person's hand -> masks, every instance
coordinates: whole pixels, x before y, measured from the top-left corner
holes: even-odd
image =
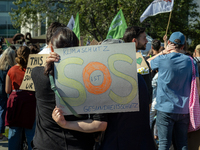
[[[60,57],[57,53],[55,53],[52,46],[51,47],[51,52],[46,60],[46,63],[50,63],[59,61]]]
[[[52,113],[52,117],[53,119],[60,127],[65,128],[66,128],[67,122],[64,117],[63,112],[61,109],[56,106],[53,111]]]
[[[168,44],[165,50],[162,51],[163,54],[169,54],[172,50],[176,50],[175,46],[173,45],[175,44]]]
[[[167,41],[167,35],[165,34],[163,38],[163,41]]]
[[[46,63],[50,63],[59,61],[60,57],[57,53],[53,52],[51,52],[46,60]]]

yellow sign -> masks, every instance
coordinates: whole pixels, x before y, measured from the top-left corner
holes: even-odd
[[[136,55],[137,70],[137,72],[143,75],[145,74],[149,74],[149,68],[141,53],[137,52]]]
[[[22,83],[20,87],[21,90],[24,90],[35,91],[34,84],[31,77],[31,73],[33,68],[39,66],[44,66],[46,63],[46,59],[48,56],[48,54],[30,54],[29,57],[27,67]]]

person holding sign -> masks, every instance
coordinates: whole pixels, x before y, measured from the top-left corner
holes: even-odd
[[[109,150],[123,149],[127,150],[132,149],[140,150],[138,149],[145,150],[155,150],[155,146],[154,144],[153,137],[152,137],[149,125],[149,97],[147,88],[145,82],[143,78],[139,73],[138,76],[138,86],[137,84],[139,91],[139,111],[131,112],[108,113],[99,115],[100,116],[106,118],[103,120],[107,122],[107,127],[106,129],[100,145],[100,150]],[[73,128],[77,127],[83,129],[83,127],[81,127],[76,124],[73,125],[67,121],[64,117],[63,112],[60,108],[55,108],[52,114],[53,119],[63,128]],[[108,46],[105,44],[116,44],[123,43],[123,41],[118,39],[107,39],[102,42],[102,46]],[[51,53],[51,55],[49,59],[52,61],[57,61],[59,60],[59,56],[55,53]],[[89,130],[89,126],[85,126]]]
[[[31,150],[31,142],[33,138],[35,131],[35,114],[36,104],[35,93],[31,91],[22,90],[18,90],[22,82],[26,69],[29,53],[30,55],[30,50],[29,48],[25,46],[21,46],[17,51],[17,56],[15,60],[16,60],[17,64],[10,69],[7,74],[6,79],[6,85],[5,89],[6,93],[10,95],[7,102],[7,107],[5,123],[6,126],[9,126],[9,130],[8,143],[9,150],[19,150],[21,149],[21,145],[22,133],[24,129],[26,137],[28,144],[28,150]]]
[[[10,68],[15,65],[15,51],[10,47],[8,47],[3,53],[0,59],[0,141],[4,141],[8,140],[6,136],[3,135],[3,134],[5,131],[5,117],[7,105],[7,99],[8,99],[7,95],[5,91],[5,82],[7,73]]]
[[[127,42],[135,42],[136,48],[136,53],[139,50],[144,50],[146,49],[146,45],[148,42],[146,38],[145,28],[134,26],[130,27],[128,27],[125,32],[123,38],[124,41]],[[151,108],[152,98],[152,92],[151,79],[151,75],[150,66],[149,69],[149,73],[147,74],[142,74],[142,76],[144,79],[147,85],[149,94],[150,95],[150,99],[149,104],[150,104],[149,108]],[[149,67],[149,64],[146,60],[146,62]]]
[[[45,67],[35,67],[32,71],[31,77],[34,83],[37,101],[36,118],[36,122],[37,122],[35,135],[33,141],[33,150],[64,150],[68,149],[70,150],[74,149],[79,150],[92,150],[95,142],[94,138],[95,134],[94,132],[103,131],[107,128],[107,123],[103,121],[97,121],[105,118],[100,118],[101,116],[97,114],[94,115],[90,114],[83,115],[79,118],[71,115],[67,116],[63,116],[63,120],[65,119],[67,122],[65,129],[59,126],[52,118],[52,112],[58,112],[56,105],[55,96],[54,92],[51,88],[50,80],[48,76],[50,74],[54,77],[53,65],[53,61],[49,61]],[[51,43],[53,46],[53,48],[59,48],[74,47],[79,45],[79,41],[75,34],[69,28],[65,27],[60,27],[54,34],[51,39]]]
[[[51,39],[54,33],[56,32],[57,28],[61,27],[65,27],[67,26],[63,24],[58,22],[55,22],[51,23],[47,30],[46,37],[46,42],[47,46],[44,48],[42,48],[44,49],[37,54],[49,54],[51,52],[51,48],[52,44],[51,43]]]

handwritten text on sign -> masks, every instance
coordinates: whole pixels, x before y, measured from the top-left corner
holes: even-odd
[[[134,43],[127,43],[125,44],[113,44],[107,45],[89,46],[77,47],[61,49],[55,49],[55,52],[59,54],[61,59],[58,63],[55,63],[55,67],[54,71],[55,75],[55,82],[57,89],[64,101],[65,101],[73,107],[77,113],[81,114],[96,113],[122,112],[133,111],[139,111],[138,91],[137,78],[136,56],[135,47]],[[56,97],[57,106],[61,108],[64,112],[64,114],[71,115],[64,103]]]
[[[46,63],[46,59],[48,56],[48,54],[30,54],[29,57],[27,66],[26,70],[22,83],[20,87],[20,89],[32,91],[35,91],[34,85],[31,77],[31,73],[33,68],[37,66],[44,66]]]

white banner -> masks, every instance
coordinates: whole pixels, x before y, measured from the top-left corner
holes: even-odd
[[[73,15],[72,15],[68,23],[67,27],[72,30],[73,30],[75,23],[75,19],[74,21]]]
[[[160,13],[164,13],[172,11],[174,2],[174,0],[154,0],[147,8],[141,16],[140,18],[140,22],[142,22],[149,16],[154,16]]]

